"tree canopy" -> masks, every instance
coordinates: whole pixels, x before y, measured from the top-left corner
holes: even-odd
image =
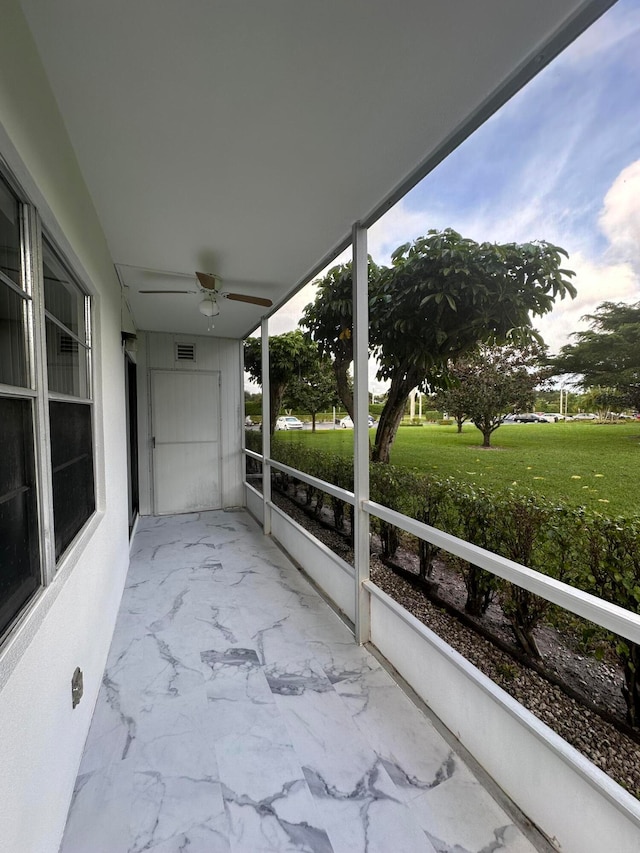
[[[269,337],[269,348],[270,434],[273,434],[287,386],[292,379],[304,375],[315,368],[319,359],[318,346],[299,330]],[[255,382],[262,384],[261,338],[250,338],[245,341],[244,350],[244,359],[245,369]]]
[[[416,387],[429,391],[450,385],[449,365],[481,343],[490,344],[510,342],[525,345],[541,339],[532,326],[531,315],[540,317],[552,309],[556,297],[576,296],[570,280],[574,273],[561,265],[566,251],[545,241],[520,244],[477,243],[450,229],[431,232],[394,250],[391,267],[371,268],[369,276],[370,348],[379,365],[377,379],[391,381],[388,398],[380,418],[372,459],[387,462],[409,392]],[[302,323],[323,349],[344,360],[354,354],[337,341],[349,341],[352,322],[350,275],[345,267],[333,269],[319,284],[316,301],[306,309]]]
[[[594,313],[583,317],[592,324],[589,330],[574,333],[575,343],[565,345],[557,356],[551,360],[551,366],[555,374],[572,374],[580,377],[579,384],[584,388],[615,389],[620,403],[640,410],[640,302],[630,305],[622,303],[602,302]]]

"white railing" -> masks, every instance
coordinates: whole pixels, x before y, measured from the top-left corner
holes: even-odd
[[[463,540],[371,501],[365,501],[364,510],[378,518],[500,577],[636,643],[640,643],[640,616],[590,594]]]
[[[274,459],[269,459],[268,463],[271,467],[279,470],[288,475],[304,482],[321,491],[345,502],[353,506],[355,502],[354,493],[336,486],[313,476],[300,471]]]
[[[372,501],[364,501],[362,507],[369,515],[374,516],[442,549],[531,592],[630,641],[640,644],[640,616],[623,608],[494,553]],[[348,491],[273,459],[269,458],[266,464],[354,507],[354,493]],[[262,455],[246,449],[246,455],[260,462],[264,462]]]

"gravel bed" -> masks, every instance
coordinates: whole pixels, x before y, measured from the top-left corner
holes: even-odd
[[[385,565],[374,553],[371,558],[371,580],[466,658],[486,675],[633,795],[640,799],[640,745],[537,673],[522,664],[430,601],[419,591]],[[624,703],[616,692],[619,688],[619,672],[617,668],[573,653],[554,643],[554,632],[546,629],[542,646],[544,659],[550,658],[552,670],[558,671],[562,665],[605,701],[611,703],[611,709],[623,713]],[[289,515],[349,563],[353,564],[353,554],[343,535],[314,519],[292,500],[274,491],[273,500]]]

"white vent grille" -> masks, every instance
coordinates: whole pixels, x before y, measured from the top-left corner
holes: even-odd
[[[60,354],[74,354],[78,353],[79,349],[78,341],[67,335],[61,334],[59,338]]]
[[[176,343],[175,347],[176,361],[188,361],[195,362],[196,358],[195,345],[194,343]]]

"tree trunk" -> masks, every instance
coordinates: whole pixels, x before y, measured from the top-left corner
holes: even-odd
[[[439,548],[424,540],[419,540],[418,546],[419,564],[419,576],[424,579],[431,578],[434,570],[434,560],[439,550]]]
[[[312,419],[312,433],[315,433],[316,429],[316,414],[317,413],[313,412],[311,413]]]
[[[463,570],[463,576],[467,593],[467,597],[464,608],[466,612],[473,616],[479,617],[485,614],[492,600],[496,585],[495,576],[479,567],[469,563],[467,568]]]
[[[490,430],[482,430],[483,438],[483,442],[482,446],[486,448],[488,448],[492,445],[490,443],[492,431]]]
[[[274,434],[276,421],[279,415],[286,388],[286,384],[280,384],[270,383],[270,423],[269,425],[271,437]]]
[[[353,394],[349,385],[348,376],[348,371],[350,363],[336,360],[333,364],[338,394],[348,414],[355,424]]]
[[[640,723],[640,645],[626,640],[629,650],[628,655],[622,656],[625,683],[622,689],[627,707],[627,722],[632,726],[638,726]]]
[[[389,463],[390,457],[390,451],[403,415],[406,402],[409,394],[418,384],[418,377],[415,370],[402,371],[401,378],[394,377],[391,383],[387,401],[381,414],[376,434],[372,457],[372,462]]]
[[[534,659],[541,660],[542,656],[533,635],[531,631],[524,628],[516,622],[512,620],[511,627],[517,642],[521,649],[529,656]]]
[[[395,554],[399,545],[399,541],[398,530],[395,526],[391,525],[386,522],[380,521],[380,536],[382,555],[384,558],[391,559]]]
[[[548,608],[550,603],[543,600],[528,591],[508,582],[504,586],[504,593],[502,597],[502,608],[509,621],[517,643],[525,653],[536,659],[542,658],[535,639],[533,635],[533,631]],[[517,560],[525,565],[529,560]]]

